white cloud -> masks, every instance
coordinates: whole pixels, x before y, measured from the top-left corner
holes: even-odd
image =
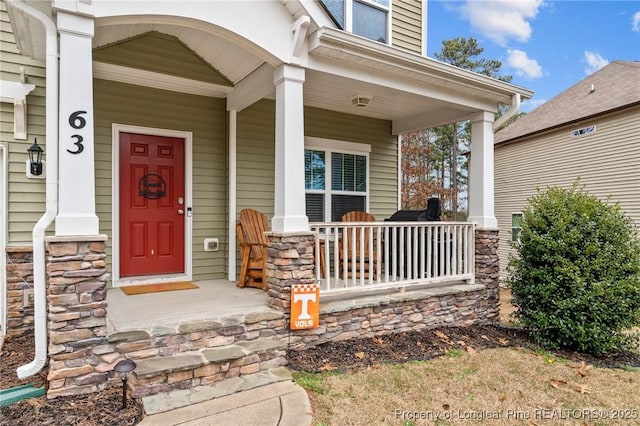
[[[519,76],[533,79],[542,77],[543,73],[541,67],[536,60],[529,58],[526,52],[516,49],[508,49],[507,54],[507,59],[506,64],[511,68],[515,69],[515,73]]]
[[[504,47],[509,39],[514,39],[521,42],[527,42],[531,36],[532,30],[529,21],[535,18],[540,8],[544,4],[542,0],[522,0],[518,1],[508,0],[489,0],[483,1],[467,0],[460,10],[465,18],[469,20],[472,28]]]
[[[602,68],[610,62],[604,58],[597,52],[585,51],[584,54],[584,61],[586,62],[585,71],[586,74],[589,75]]]
[[[639,11],[635,13],[632,18],[632,30],[635,32],[640,32],[640,11]]]
[[[537,99],[533,98],[535,99],[531,99],[523,101],[521,107],[520,111],[523,112],[529,112],[534,110],[543,104],[547,102],[547,99]]]

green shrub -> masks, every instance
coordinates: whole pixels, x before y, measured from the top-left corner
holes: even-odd
[[[601,354],[621,350],[634,343],[624,331],[640,324],[640,241],[632,221],[621,212],[619,206],[608,204],[588,194],[576,183],[569,189],[551,188],[532,197],[527,208],[523,213],[519,242],[514,243],[518,255],[510,257],[508,269],[514,304],[517,309],[516,316],[539,344],[549,349],[566,348],[594,354]]]

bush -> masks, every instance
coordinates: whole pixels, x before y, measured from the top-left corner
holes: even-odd
[[[624,331],[640,324],[640,241],[632,221],[621,212],[619,206],[608,204],[586,193],[576,182],[571,189],[550,188],[545,192],[538,191],[523,214],[520,238],[514,245],[518,255],[510,257],[508,269],[514,304],[517,309],[515,314],[537,343],[549,349],[565,348],[595,354],[603,354],[628,348],[634,338]]]

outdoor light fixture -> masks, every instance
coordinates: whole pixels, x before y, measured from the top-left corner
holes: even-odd
[[[38,176],[42,175],[43,169],[42,157],[43,151],[41,147],[37,143],[37,137],[31,146],[27,150],[29,157],[29,169],[30,175],[34,176]]]
[[[136,368],[136,364],[133,360],[125,359],[120,361],[115,365],[114,369],[122,379],[122,409],[125,409],[127,404],[126,392],[127,386],[128,374]]]
[[[353,95],[352,94],[351,101],[354,106],[360,107],[364,107],[368,106],[371,101],[373,97],[374,96],[367,94],[357,93]]]

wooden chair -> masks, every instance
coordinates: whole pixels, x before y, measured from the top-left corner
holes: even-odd
[[[237,235],[241,258],[240,276],[236,286],[240,287],[248,286],[267,290],[266,266],[268,239],[265,234],[268,230],[268,223],[267,216],[257,210],[251,209],[243,209],[240,213],[240,220],[236,226]]]
[[[375,250],[375,241],[373,244],[374,250],[370,251],[369,242],[373,235],[373,231],[359,227],[351,227],[347,226],[343,228],[343,233],[339,250],[340,266],[341,275],[344,276],[343,257],[345,255],[344,250],[346,245],[347,278],[355,277],[360,279],[361,275],[361,261],[363,264],[364,278],[368,279],[371,274],[376,274],[377,268],[377,254]],[[351,211],[344,214],[341,218],[342,222],[375,222],[375,218],[372,214],[362,211]],[[361,260],[361,253],[364,253]],[[355,250],[355,258],[353,256]]]

